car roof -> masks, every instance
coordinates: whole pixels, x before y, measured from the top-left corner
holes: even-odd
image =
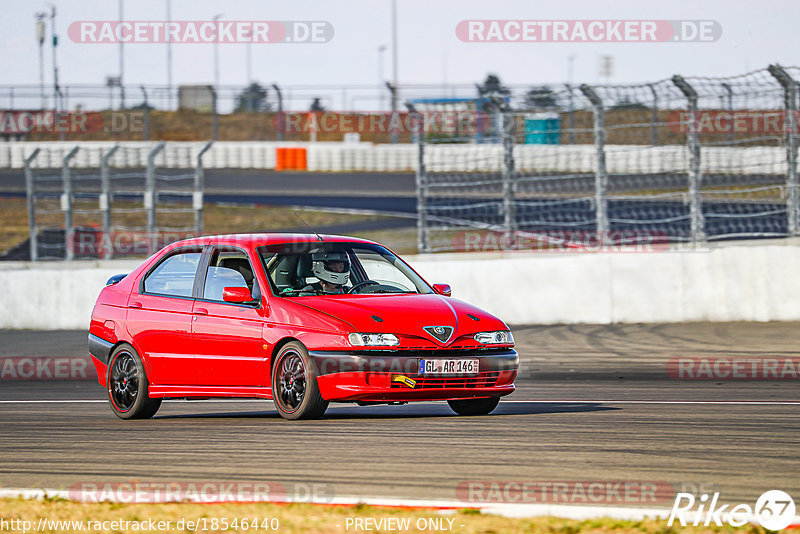
[[[319,243],[320,241],[316,234],[285,233],[253,233],[251,234],[232,234],[205,236],[178,241],[171,244],[169,249],[185,246],[197,246],[213,244],[218,245],[227,245],[243,247],[256,247],[268,245],[299,243]],[[346,236],[319,234],[325,242],[340,242],[374,244],[378,243],[369,240]]]

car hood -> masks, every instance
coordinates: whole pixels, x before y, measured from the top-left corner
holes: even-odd
[[[328,296],[302,299],[302,304],[316,310],[338,318],[354,326],[358,332],[375,333],[392,333],[412,337],[419,337],[444,346],[449,345],[460,336],[483,331],[503,330],[508,327],[499,319],[476,307],[459,300],[434,294],[412,294],[390,295],[376,295]],[[448,326],[454,329],[452,336],[444,344],[422,329],[430,326]]]

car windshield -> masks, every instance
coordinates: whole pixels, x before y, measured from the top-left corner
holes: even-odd
[[[304,297],[326,295],[361,294],[402,294],[433,293],[432,289],[405,263],[386,249],[378,245],[355,243],[313,242],[263,246],[258,249],[263,265],[277,295],[288,297]]]

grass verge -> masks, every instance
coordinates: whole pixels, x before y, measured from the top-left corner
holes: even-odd
[[[81,503],[57,499],[37,500],[0,499],[0,517],[7,521],[12,519],[26,521],[36,529],[44,517],[49,523],[40,532],[211,532],[230,531],[279,532],[285,534],[312,534],[358,532],[450,532],[468,534],[533,533],[690,533],[695,534],[729,532],[764,533],[762,528],[750,524],[737,530],[731,527],[666,527],[666,520],[629,521],[604,518],[585,520],[573,520],[550,517],[524,518],[508,518],[486,514],[470,509],[442,513],[436,510],[400,509],[358,505],[354,507],[303,504],[241,503],[202,504],[186,503],[154,504]],[[373,528],[356,528],[355,519],[377,521],[391,518],[396,521],[407,521],[408,528],[387,528],[389,523],[368,523]],[[5,528],[0,519],[0,531],[15,531],[23,529]],[[170,528],[150,528],[150,521]],[[79,523],[57,525],[54,521]],[[251,527],[255,521],[259,528]]]
[[[208,204],[204,205],[203,223],[205,235],[236,233],[244,233],[296,229],[307,232],[302,222],[295,215],[295,211],[310,226],[323,232],[330,226],[384,221],[390,217],[378,215],[369,215],[269,206],[248,206]],[[29,237],[27,206],[25,198],[0,197],[0,255]],[[416,251],[416,229],[403,228],[398,230],[368,230],[349,233],[356,237],[379,240],[399,253],[412,253]],[[114,202],[112,208],[112,226],[141,228],[145,225],[146,215],[139,204],[129,202]],[[45,199],[38,207],[51,212],[38,219],[41,226],[63,227],[63,215],[58,212],[58,199]],[[192,213],[158,213],[158,226],[175,227],[189,227],[193,225]],[[100,213],[77,213],[74,218],[74,225],[98,226],[100,221]],[[79,210],[93,210],[97,208],[96,202],[78,200],[74,207]]]

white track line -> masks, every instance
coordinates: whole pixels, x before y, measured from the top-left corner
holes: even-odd
[[[517,403],[564,404],[589,403],[594,404],[645,404],[668,405],[674,404],[681,405],[800,405],[800,401],[770,401],[764,400],[742,401],[708,401],[700,400],[696,401],[660,400],[631,400],[591,399],[568,399],[548,400],[538,399],[522,400],[515,399],[511,400],[502,400],[500,404]],[[46,404],[50,403],[69,404],[92,403],[107,403],[107,400],[0,400],[0,404]],[[213,402],[211,403],[260,402],[273,402],[265,399],[218,399],[196,400],[170,399],[166,402],[203,403]],[[344,406],[334,406],[334,408]]]
[[[109,401],[103,400],[0,400],[0,404],[36,404],[59,403],[73,404],[84,403],[106,403]]]
[[[501,404],[508,403],[529,403],[552,404],[585,403],[612,404],[690,404],[729,405],[795,405],[800,404],[800,401],[773,401],[763,400],[741,401],[710,401],[700,400],[696,401],[662,400],[611,400],[607,399],[603,400],[581,399],[565,400],[567,399],[549,400],[535,399],[527,400],[511,399],[509,400],[501,400]]]
[[[73,404],[86,403],[108,403],[108,400],[101,400],[91,399],[79,400],[72,399],[70,400],[0,400],[0,404],[36,404],[59,403],[69,403]],[[265,399],[230,399],[220,398],[218,399],[191,400],[177,399],[167,399],[167,402],[183,402],[188,404],[207,403],[209,402],[222,403],[265,402],[272,403],[273,401]]]
[[[667,519],[670,509],[651,509],[645,508],[542,504],[518,504],[514,503],[482,504],[466,503],[459,501],[387,498],[338,497],[321,502],[313,502],[313,504],[354,506],[360,504],[384,507],[397,507],[425,509],[452,510],[468,508],[479,509],[485,513],[512,518],[548,516],[579,520],[606,517],[638,521],[647,517]],[[65,490],[22,488],[1,488],[0,498],[13,498],[38,499],[58,497],[75,501],[69,491]],[[114,501],[113,492],[110,499],[105,500]],[[207,502],[217,503],[221,501],[215,500]],[[272,501],[284,503],[293,501]],[[202,502],[194,499],[190,502]]]
[[[605,517],[624,520],[639,521],[649,518],[667,520],[672,509],[604,506],[502,503],[487,504],[467,503],[460,501],[392,498],[368,498],[347,496],[321,501],[311,501],[311,504],[354,506],[361,504],[383,507],[397,507],[417,509],[436,509],[443,513],[452,513],[456,510],[467,508],[478,509],[487,514],[497,515],[509,518],[520,518],[546,516],[577,520],[585,520]],[[40,499],[58,497],[71,500],[75,500],[68,490],[21,488],[0,488],[0,498]],[[276,503],[309,502],[308,500],[290,500],[272,501]],[[697,512],[690,512],[684,516],[691,522],[695,519]],[[800,516],[795,516],[792,524],[800,524]],[[111,492],[111,499],[103,499],[112,502],[116,500]],[[721,515],[726,521],[729,513]],[[204,502],[193,498],[190,502]],[[218,503],[219,499],[205,502]]]

